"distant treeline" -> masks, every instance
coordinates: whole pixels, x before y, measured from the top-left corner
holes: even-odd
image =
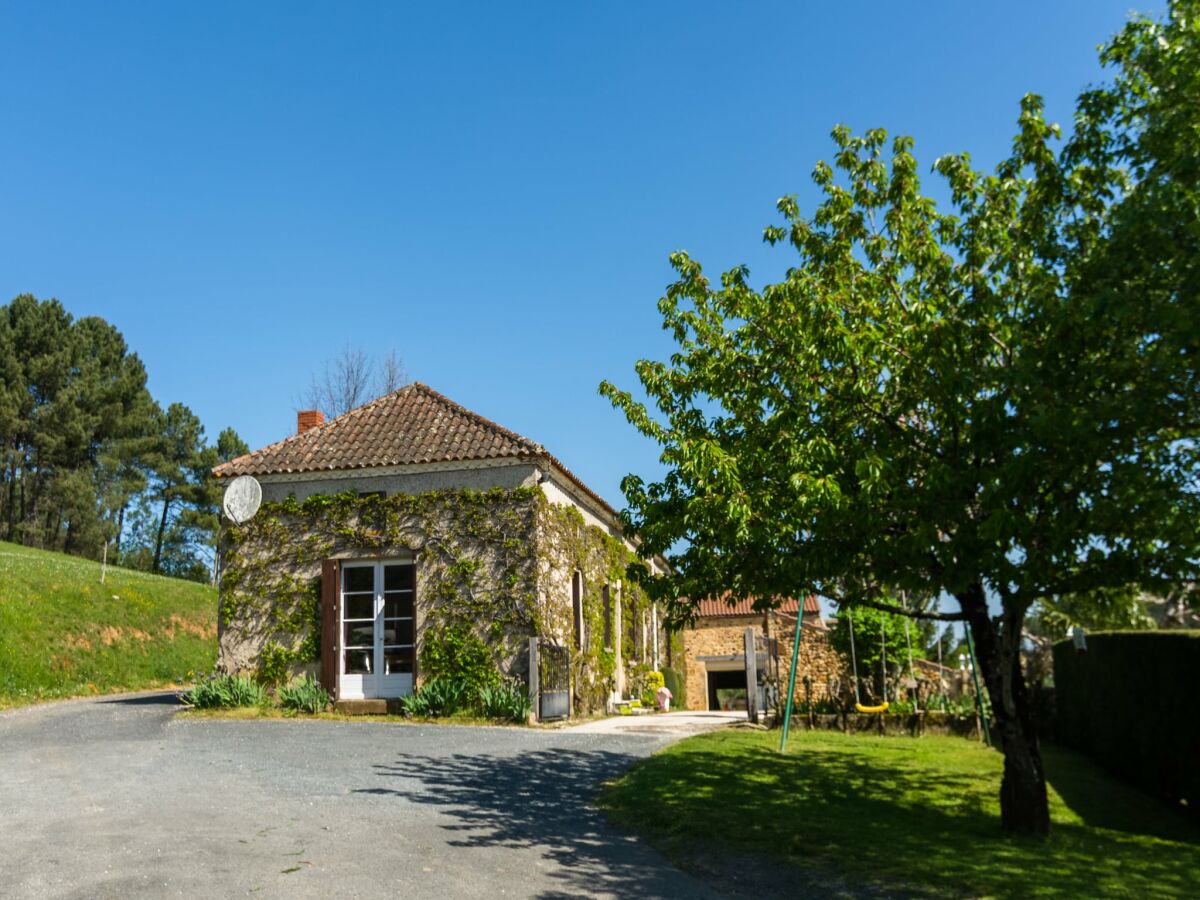
[[[221,494],[210,472],[213,466],[248,451],[233,428],[226,428],[211,445],[200,422],[187,406],[174,402],[164,410],[148,393],[146,368],[115,327],[99,317],[73,318],[56,299],[43,301],[24,294],[0,309],[0,535],[7,541],[98,559],[103,555],[124,566],[201,580],[210,577]]]

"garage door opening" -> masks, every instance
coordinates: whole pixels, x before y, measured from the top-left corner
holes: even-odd
[[[708,710],[747,710],[747,692],[746,677],[744,669],[725,671],[707,672],[708,692]]]

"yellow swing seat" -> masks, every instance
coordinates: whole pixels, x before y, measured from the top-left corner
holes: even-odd
[[[856,709],[859,713],[872,714],[882,713],[887,711],[889,707],[888,701],[881,704],[874,706],[866,706],[860,703],[856,703]]]

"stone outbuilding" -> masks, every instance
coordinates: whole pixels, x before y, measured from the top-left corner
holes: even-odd
[[[694,710],[725,709],[746,709],[747,701],[746,633],[750,628],[755,642],[757,710],[769,709],[786,689],[790,673],[793,637],[800,603],[796,598],[787,598],[770,612],[754,611],[752,600],[746,599],[730,604],[726,597],[699,601],[696,622],[681,633],[688,708]],[[845,676],[845,664],[830,644],[828,626],[822,619],[818,600],[811,596],[805,599],[797,675],[796,700],[804,700],[803,678],[811,677],[814,702],[825,697],[830,676]]]
[[[602,709],[658,665],[666,641],[655,606],[624,575],[636,555],[612,508],[542,446],[469,410],[417,382],[329,421],[318,411],[299,412],[297,434],[215,468],[219,480],[251,475],[261,486],[263,504],[245,524],[223,523],[220,551],[219,668],[226,672],[252,672],[267,681],[279,681],[305,670],[319,672],[322,683],[338,699],[399,698],[429,678],[469,665],[473,674],[528,680],[531,637],[569,663],[570,704],[578,713]]]

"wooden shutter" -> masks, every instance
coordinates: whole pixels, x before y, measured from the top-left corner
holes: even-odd
[[[413,650],[412,673],[412,690],[415,691],[418,685],[418,649],[422,642],[417,631],[418,622],[424,620],[419,617],[417,612],[418,604],[418,570],[414,560],[413,567],[412,589],[413,617]]]
[[[339,624],[340,618],[340,562],[336,560],[325,560],[322,565],[320,612],[321,619],[320,682],[332,696],[337,699],[337,675],[341,640]]]
[[[572,575],[572,602],[574,629],[574,641],[576,649],[582,650],[587,644],[584,632],[585,622],[583,608],[583,577],[581,571],[577,570]]]

